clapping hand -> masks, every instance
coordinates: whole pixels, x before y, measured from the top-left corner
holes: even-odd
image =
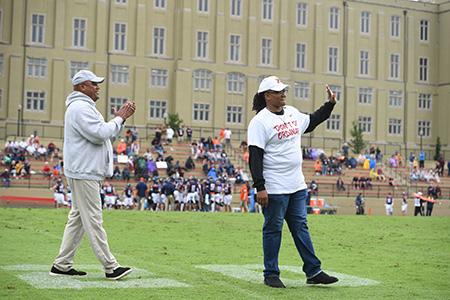
[[[114,115],[121,117],[124,121],[125,120],[134,114],[136,107],[135,103],[129,100],[127,100],[120,108],[120,109],[114,112]]]

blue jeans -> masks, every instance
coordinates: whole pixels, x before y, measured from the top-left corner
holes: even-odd
[[[264,272],[264,277],[279,276],[278,257],[281,244],[283,222],[285,218],[295,243],[297,250],[303,261],[303,269],[308,279],[321,272],[321,261],[316,257],[308,229],[307,224],[306,199],[307,193],[306,189],[290,194],[268,194],[269,201],[267,207],[263,208],[263,212],[265,220],[263,228]]]

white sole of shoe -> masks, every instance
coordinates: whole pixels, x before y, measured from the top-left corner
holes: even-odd
[[[83,277],[87,276],[87,274],[85,275],[75,275],[61,274],[49,272],[49,275],[52,276],[57,277],[61,276],[66,277]]]
[[[113,278],[108,278],[107,276],[107,279],[112,280],[118,280],[124,277],[132,272],[132,269],[130,269],[126,271],[118,276]]]

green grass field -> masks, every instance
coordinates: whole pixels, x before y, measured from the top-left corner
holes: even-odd
[[[90,273],[86,279],[56,279],[48,275],[48,271],[58,250],[67,215],[67,210],[1,208],[0,213],[0,299],[93,299],[312,299],[380,299],[384,298],[407,299],[450,299],[450,217],[433,217],[429,218],[370,216],[309,216],[309,225],[316,251],[327,271],[343,274],[339,285],[323,287],[305,286],[300,262],[286,225],[280,257],[280,265],[284,266],[281,277],[287,285],[287,289],[272,289],[262,284],[261,215],[249,214],[157,213],[130,211],[104,211],[104,225],[107,231],[111,249],[122,265],[128,265],[138,269],[119,283],[108,281],[104,278],[100,265],[93,254],[85,238],[75,258],[75,268],[81,265]],[[373,285],[362,285],[369,282]]]

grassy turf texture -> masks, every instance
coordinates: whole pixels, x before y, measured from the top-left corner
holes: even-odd
[[[68,210],[1,208],[0,213],[0,299],[60,299],[64,297],[78,299],[340,299],[450,299],[450,217],[328,216],[324,215],[309,216],[309,226],[316,252],[322,262],[323,269],[378,281],[378,285],[353,287],[339,286],[316,287],[312,286],[289,286],[285,289],[272,289],[263,285],[262,280],[250,282],[198,268],[199,265],[262,265],[261,228],[263,220],[262,215],[252,214],[139,212],[135,211],[104,211],[104,223],[112,252],[121,264],[151,272],[155,278],[166,278],[188,285],[187,287],[143,288],[123,288],[39,289],[16,277],[20,272],[7,270],[4,266],[21,265],[47,265],[49,270],[58,251],[67,216]],[[279,265],[302,267],[301,263],[285,223]],[[94,279],[111,286],[118,282],[104,281],[99,264],[85,238],[75,257],[75,268],[80,265],[98,265],[99,277]],[[281,278],[304,282],[305,276],[282,270]],[[49,276],[43,273],[44,280]],[[138,271],[134,278],[140,277]]]

